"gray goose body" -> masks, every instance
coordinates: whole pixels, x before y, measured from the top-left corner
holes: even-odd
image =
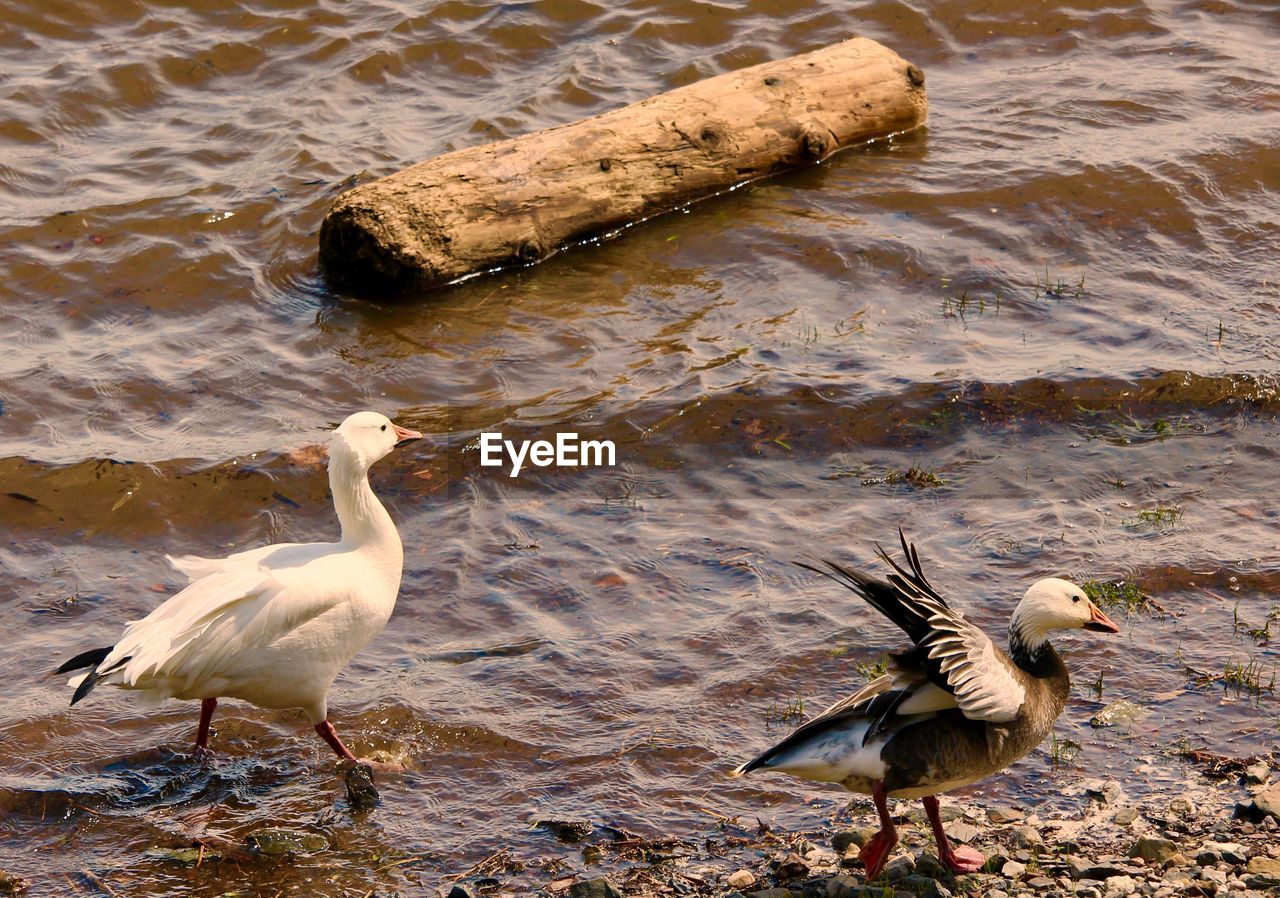
[[[899,533],[907,567],[901,566],[876,547],[891,570],[886,582],[828,561],[825,570],[803,565],[850,588],[905,631],[913,647],[892,657],[888,671],[733,772],[740,776],[757,769],[773,769],[805,779],[837,783],[852,791],[873,795],[881,817],[882,831],[862,850],[869,877],[880,869],[897,839],[885,798],[923,798],[943,861],[958,871],[976,869],[983,859],[969,848],[952,849],[942,832],[934,795],[984,779],[1024,757],[1045,740],[1066,703],[1070,684],[1068,670],[1045,636],[1052,629],[1085,628],[1118,633],[1118,628],[1072,582],[1055,579],[1040,580],[1030,588],[1010,620],[1010,652],[1004,652],[944,600],[926,581],[915,548]]]

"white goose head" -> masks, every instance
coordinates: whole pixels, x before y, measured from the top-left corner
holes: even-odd
[[[400,427],[379,412],[365,411],[349,415],[333,433],[330,443],[330,456],[332,460],[350,463],[359,471],[366,470],[397,447],[422,437],[421,433]]]
[[[1067,580],[1056,578],[1047,578],[1034,582],[1014,611],[1010,623],[1010,646],[1014,652],[1034,656],[1044,644],[1050,631],[1062,629],[1087,629],[1102,632],[1119,633],[1119,627],[1089,599],[1081,587]]]

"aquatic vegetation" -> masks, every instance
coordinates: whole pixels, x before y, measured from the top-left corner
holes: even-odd
[[[1078,742],[1067,737],[1059,738],[1057,734],[1053,733],[1050,738],[1049,757],[1053,768],[1058,769],[1070,765],[1078,756],[1082,749],[1082,745]]]
[[[1088,292],[1085,288],[1085,275],[1082,271],[1078,282],[1070,283],[1059,277],[1055,279],[1051,278],[1047,265],[1042,278],[1037,271],[1034,282],[1035,299],[1043,298],[1062,299],[1068,298],[1079,299]]]
[[[913,464],[907,469],[890,471],[881,477],[862,479],[862,486],[869,486],[885,484],[893,485],[904,484],[917,489],[922,489],[941,486],[947,483],[946,479],[941,478],[932,470],[922,468],[917,464]]]
[[[1274,693],[1276,684],[1276,664],[1272,664],[1269,670],[1265,669],[1261,661],[1255,657],[1249,657],[1246,662],[1233,658],[1227,661],[1220,679],[1225,689],[1234,691],[1238,695],[1259,696],[1267,692]]]
[[[1161,505],[1151,509],[1142,510],[1138,512],[1135,518],[1126,520],[1123,525],[1131,529],[1171,529],[1180,521],[1183,515],[1183,509],[1178,505]]]
[[[855,662],[853,666],[855,671],[869,682],[887,673],[889,658],[888,654],[882,654],[873,661],[869,661]]]
[[[766,726],[783,725],[795,725],[805,718],[803,697],[796,697],[783,702],[774,702],[763,713]]]
[[[1252,625],[1241,616],[1239,602],[1237,602],[1233,611],[1233,631],[1238,634],[1243,633],[1258,643],[1263,644],[1270,642],[1273,635],[1272,630],[1272,625],[1280,621],[1280,606],[1273,607],[1268,613],[1260,626]]]
[[[944,317],[965,319],[969,315],[983,315],[990,309],[998,316],[1003,302],[1003,296],[998,288],[986,295],[977,291],[970,292],[967,288],[953,291],[944,296],[942,300],[942,313]],[[941,282],[944,288],[948,286],[950,280],[944,277]]]
[[[1148,595],[1135,582],[1125,579],[1111,580],[1087,579],[1079,583],[1087,596],[1098,605],[1106,609],[1121,609],[1128,613],[1139,611],[1155,611],[1161,613],[1168,613],[1165,608]]]

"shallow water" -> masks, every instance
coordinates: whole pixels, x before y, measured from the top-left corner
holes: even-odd
[[[1119,638],[1072,637],[1066,645],[1077,684],[1057,736],[1082,745],[1074,763],[1055,770],[1048,746],[969,795],[1052,808],[1080,778],[1120,776],[1137,795],[1171,789],[1186,773],[1156,759],[1182,737],[1232,755],[1274,745],[1280,708],[1273,691],[1252,698],[1196,679],[1256,660],[1266,685],[1280,654],[1259,628],[1280,605],[1277,515],[1280,183],[1280,14],[1272,2],[1075,2],[1031,19],[1009,2],[462,3],[211,3],[197,14],[167,4],[0,1],[0,495],[0,623],[10,637],[0,668],[0,867],[28,876],[37,895],[108,889],[135,896],[274,888],[333,895],[433,886],[509,845],[530,866],[503,879],[522,889],[583,866],[579,850],[530,823],[546,816],[695,839],[723,815],[811,827],[844,806],[843,794],[769,775],[730,781],[723,775],[786,729],[769,720],[801,698],[809,712],[847,693],[898,635],[856,599],[790,564],[808,554],[868,565],[901,525],[917,542],[935,585],[994,634],[1034,577],[1132,578],[1175,616],[1132,615]],[[928,73],[930,126],[630,229],[624,237],[391,307],[328,292],[316,273],[316,228],[341,189],[437,153],[575,119],[713,74],[817,47],[856,33],[882,40]],[[178,582],[162,552],[214,554],[272,539],[326,539],[335,531],[318,443],[323,430],[360,407],[378,407],[430,436],[374,471],[407,545],[405,586],[392,625],[337,681],[332,718],[358,753],[383,749],[408,769],[381,777],[384,805],[367,817],[349,812],[332,761],[301,718],[226,703],[215,720],[217,759],[205,768],[186,757],[195,708],[174,703],[148,712],[106,693],[71,710],[53,666],[153,608]],[[618,441],[618,469],[539,471],[511,480],[466,449],[484,428],[533,437],[568,429]],[[283,825],[326,834],[330,850],[286,863],[234,854],[248,831]],[[1089,729],[1100,699],[1133,698],[1155,711],[1128,731]],[[229,858],[192,868],[149,852],[197,840]],[[945,483],[880,482],[915,464]]]

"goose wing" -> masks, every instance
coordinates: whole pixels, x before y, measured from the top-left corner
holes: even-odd
[[[222,569],[198,579],[142,619],[128,624],[116,645],[89,673],[73,679],[70,684],[77,687],[73,703],[82,699],[99,680],[141,689],[155,686],[169,693],[180,693],[215,675],[242,674],[252,670],[255,649],[268,646],[339,604],[347,597],[346,591],[300,566],[275,569],[265,567]]]
[[[878,555],[892,568],[886,582],[826,560],[826,570],[805,564],[801,565],[830,578],[856,593],[905,631],[915,644],[915,648],[896,657],[901,668],[922,670],[930,682],[954,696],[955,703],[968,719],[1003,722],[1013,719],[1026,698],[1026,689],[1012,662],[985,634],[946,602],[926,580],[914,545],[909,544],[900,529],[900,540],[907,567],[901,566],[877,545]]]

